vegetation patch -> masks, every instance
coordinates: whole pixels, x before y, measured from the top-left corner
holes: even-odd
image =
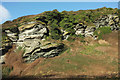
[[[108,27],[107,26],[103,27],[97,28],[95,32],[94,31],[94,35],[97,35],[98,37],[98,39],[103,39],[103,35],[113,32],[111,31],[111,27]]]
[[[96,47],[101,46],[109,46],[107,45],[93,44],[95,45],[86,45],[84,46],[85,50],[82,50],[80,53],[88,55],[100,55],[105,54],[105,53],[101,51],[95,50]]]
[[[10,73],[13,69],[13,66],[12,68],[7,66],[2,66],[2,76],[4,77],[8,77]]]

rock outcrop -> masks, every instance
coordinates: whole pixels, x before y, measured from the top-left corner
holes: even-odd
[[[93,35],[94,31],[98,28],[101,27],[105,27],[106,26],[111,27],[111,30],[120,30],[119,23],[120,25],[119,21],[119,17],[116,15],[104,15],[102,16],[95,21],[94,22],[95,26],[87,26],[82,23],[77,24],[74,29],[75,29],[75,34],[78,35],[82,35],[86,37],[91,36],[91,37],[95,37],[95,35]]]
[[[111,30],[120,30],[119,23],[120,25],[119,20],[119,19],[118,15],[104,15],[99,18],[94,22],[96,26],[96,28],[107,26],[110,26],[111,28]]]
[[[7,34],[7,35],[12,42],[16,44],[17,49],[22,48],[20,49],[25,50],[24,54],[23,55],[24,61],[27,62],[32,62],[38,58],[40,57],[47,58],[58,56],[63,50],[64,48],[64,44],[52,43],[53,42],[44,41],[45,39],[45,35],[46,37],[49,33],[48,28],[42,25],[43,24],[35,23],[31,23],[23,25],[18,28],[19,32],[19,34],[15,33],[13,33],[9,30],[5,30],[5,31]]]
[[[91,36],[93,37],[93,32],[97,29],[93,26],[91,26],[89,27],[81,23],[79,24],[77,24],[74,29],[75,29],[76,32],[74,33],[77,35],[82,35],[86,37]]]
[[[25,40],[26,39],[33,39],[37,38],[40,39],[44,39],[44,36],[47,35],[48,32],[46,27],[40,24],[38,24],[32,23],[34,24],[30,24],[24,25],[20,27],[19,28],[20,34],[17,36],[19,36],[18,43],[20,40],[20,42]]]
[[[30,42],[28,39],[28,41],[24,43],[25,49],[26,50],[24,54],[23,55],[24,61],[27,62],[31,62],[35,60],[40,57],[47,58],[58,56],[63,50],[64,46],[65,45],[61,44],[54,43],[43,41],[42,42],[39,40],[35,40],[31,41],[33,42],[32,44],[30,39]]]
[[[81,35],[79,34],[84,35],[85,35],[85,29],[88,27],[85,25],[82,24],[84,23],[80,23],[76,25],[74,29],[75,29],[76,32],[74,33],[77,35]]]
[[[19,50],[19,46],[20,47],[25,50],[25,53],[23,55],[24,61],[27,62],[31,62],[35,60],[40,57],[47,58],[58,56],[63,50],[64,48],[64,44],[60,44],[51,42],[50,41],[46,41],[46,36],[49,36],[49,32],[50,30],[46,27],[47,25],[45,26],[38,22],[32,21],[34,22],[30,22],[22,24],[19,28],[18,26],[18,32],[13,32],[9,30],[5,30],[6,33],[9,38],[12,42],[13,44],[14,42]],[[83,23],[76,24],[74,28],[76,36],[77,35],[81,35],[87,37],[94,37],[92,38],[97,39],[97,37],[98,36],[94,35],[94,32],[97,28],[107,26],[111,27],[111,30],[120,30],[119,25],[118,27],[119,23],[119,19],[118,16],[114,15],[106,15],[102,16],[94,22],[95,26],[88,26]],[[62,39],[65,40],[67,40],[70,36],[70,31],[68,32],[65,30],[60,29],[62,35]]]
[[[5,62],[5,56],[7,55],[1,55],[0,58],[0,64],[6,63]]]
[[[3,43],[2,46],[1,48],[0,46],[0,64],[4,63],[4,59],[6,55],[6,54],[8,51],[8,50],[12,48],[12,44],[14,43],[11,42],[5,42],[7,43]]]
[[[14,33],[9,30],[5,30],[5,31],[7,34],[7,35],[11,41],[16,42],[17,40],[17,33]]]

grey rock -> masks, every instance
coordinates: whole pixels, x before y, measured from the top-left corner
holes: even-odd
[[[36,38],[43,39],[44,35],[48,33],[47,29],[48,28],[40,24],[35,25],[37,24],[32,25],[34,24],[30,25],[31,24],[27,25],[26,24],[27,28],[25,26],[21,26],[23,27],[18,29],[21,31],[19,35],[19,41],[24,41],[26,39],[32,39]],[[23,28],[24,28],[24,29],[23,30]]]
[[[34,44],[34,47],[31,43],[31,47],[29,47],[27,51],[23,54],[23,59],[24,57],[25,62],[31,62],[35,60],[40,57],[47,58],[58,56],[60,53],[60,51],[61,53],[64,47],[64,45],[62,44],[60,44],[48,42],[45,41],[45,42],[38,41],[41,43],[38,47],[37,45],[35,46]]]
[[[118,15],[104,15],[99,18],[94,22],[96,26],[96,28],[107,26],[111,27],[111,30],[119,30],[119,26],[118,25],[120,22],[119,23],[119,19]]]
[[[76,25],[74,29],[75,30],[75,34],[78,35],[85,35],[85,29],[88,27],[82,23],[80,23]]]
[[[16,48],[19,49],[19,47],[23,47],[21,48],[26,51],[24,52],[23,57],[26,62],[31,62],[35,60],[40,57],[46,58],[53,57],[59,55],[59,53],[63,50],[64,46],[63,44],[52,43],[50,42],[45,41],[45,37],[44,36],[48,34],[49,34],[48,31],[47,27],[42,25],[43,24],[33,23],[35,22],[31,22],[27,24],[25,24],[23,25],[18,28],[19,32],[18,34],[13,33],[9,30],[6,30],[7,35],[11,40],[13,41],[11,42],[16,44]],[[67,34],[64,35],[65,37],[69,35]],[[18,38],[16,40],[16,36],[16,34]],[[13,40],[10,38],[15,38],[14,40]]]
[[[12,40],[14,42],[18,41],[17,40],[17,33],[13,33],[9,30],[5,30],[5,31],[7,34],[7,35],[11,41]]]
[[[7,55],[0,55],[0,64],[5,63],[5,56]]]
[[[93,34],[96,29],[97,28],[90,26],[92,27],[87,27],[85,30],[85,37],[90,37],[88,36],[93,37]]]

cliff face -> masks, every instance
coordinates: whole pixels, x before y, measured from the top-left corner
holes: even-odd
[[[61,52],[63,51],[64,45],[62,44],[54,43],[47,41],[45,41],[45,37],[49,34],[48,29],[46,26],[44,26],[41,24],[35,22],[35,23],[28,24],[22,25],[22,26],[17,29],[19,29],[19,33],[13,33],[9,30],[5,30],[6,33],[10,40],[15,44],[16,44],[18,50],[20,47],[22,50],[26,50],[25,51],[23,55],[24,61],[27,62],[31,62],[35,60],[40,57],[42,57],[47,58],[56,56]]]
[[[47,74],[53,75],[53,73],[57,73],[59,78],[61,76],[63,72],[66,76],[69,75],[81,75],[79,74],[89,75],[89,74],[94,76],[107,74],[107,72],[113,74],[113,73],[117,73],[117,68],[119,66],[115,63],[119,62],[117,61],[118,57],[117,51],[118,43],[118,38],[117,36],[120,29],[119,25],[120,25],[117,9],[107,8],[99,8],[101,9],[91,10],[82,10],[74,12],[73,11],[67,12],[68,11],[58,12],[57,10],[49,11],[36,15],[26,16],[21,17],[12,21],[8,21],[2,24],[2,47],[0,47],[0,51],[4,52],[3,53],[0,59],[0,63],[4,64],[3,69],[4,75],[6,75],[6,69],[7,69],[10,76],[20,76],[39,75],[43,75],[44,77],[43,73]],[[11,68],[10,69],[6,68],[6,65]],[[49,72],[45,71],[50,71],[50,74]],[[96,66],[97,64],[97,67],[93,67]],[[74,69],[75,73],[73,71]],[[88,72],[83,72],[86,71]]]
[[[48,28],[50,27],[40,24],[42,23],[34,22],[29,22],[29,23],[22,25],[19,27],[18,26],[18,31],[20,32],[15,33],[9,30],[5,30],[6,34],[8,37],[12,42],[12,43],[16,44],[18,50],[21,46],[21,49],[25,50],[24,55],[23,53],[23,57],[25,61],[26,62],[31,62],[35,60],[40,57],[42,57],[46,58],[58,56],[63,50],[64,46],[63,44],[54,43],[49,41],[47,41],[47,36],[48,38],[51,34],[50,35],[50,30]],[[97,31],[95,30],[101,27],[110,27],[112,32],[114,30],[118,30],[120,29],[118,25],[119,23],[119,19],[117,15],[105,15],[101,17],[96,20],[95,23],[96,26],[88,26],[82,23],[76,24],[76,26],[74,28],[75,32],[74,34],[78,36],[81,35],[85,37],[94,37],[92,38],[97,39],[97,37],[94,33],[94,31]],[[61,30],[63,29],[59,30],[63,32],[61,36],[63,37],[63,40],[67,40],[70,36],[70,33],[72,32],[68,32],[65,30]]]
[[[64,44],[61,44],[48,41],[49,39],[58,40],[67,40],[74,36],[79,37],[77,36],[87,37],[91,37],[95,39],[99,38],[98,34],[95,34],[95,31],[99,30],[99,28],[103,27],[109,27],[111,31],[116,30],[120,30],[119,24],[120,24],[116,9],[102,8],[101,9],[84,11],[72,12],[64,12],[66,11],[61,12],[61,13],[56,10],[52,11],[45,12],[41,14],[33,16],[30,19],[29,16],[23,17],[17,19],[12,21],[8,21],[3,24],[3,35],[4,37],[2,43],[3,41],[3,45],[1,49],[5,53],[7,52],[10,47],[11,49],[12,44],[16,44],[18,50],[20,48],[25,51],[23,55],[24,60],[27,62],[31,62],[35,60],[40,57],[42,57],[46,58],[58,56],[64,49]],[[99,15],[100,16],[95,16],[95,14],[98,15],[99,12]],[[99,11],[106,11],[102,13]],[[114,11],[114,13],[111,13],[111,11]],[[17,22],[16,24],[13,22]],[[23,21],[26,20],[27,18],[27,21]],[[104,13],[105,15],[102,14]],[[101,13],[101,16],[100,14]]]

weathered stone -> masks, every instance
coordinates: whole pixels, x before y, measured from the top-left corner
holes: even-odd
[[[84,29],[79,29],[74,33],[77,35],[84,35]]]
[[[64,46],[63,44],[52,43],[47,41],[43,41],[45,35],[49,34],[48,31],[47,27],[46,27],[41,24],[33,23],[28,23],[30,24],[25,24],[19,27],[19,34],[12,33],[10,30],[6,30],[7,35],[12,41],[12,42],[16,44],[16,48],[20,49],[18,48],[20,47],[24,50],[25,50],[24,54],[23,55],[24,60],[27,62],[31,62],[35,60],[40,57],[46,58],[53,57],[59,55],[62,50],[63,50]],[[15,39],[17,40],[13,40],[10,38],[15,38],[16,36],[19,37]],[[64,33],[63,35],[65,36],[68,35]]]
[[[7,35],[11,41],[12,40],[14,42],[18,41],[17,40],[17,33],[13,33],[9,30],[5,30],[5,31],[7,34]]]
[[[104,44],[109,45],[109,43],[107,41],[103,40],[99,40],[98,43],[100,44]]]
[[[35,47],[35,43],[33,46],[31,43],[31,47],[29,47],[27,51],[23,54],[24,59],[25,57],[25,62],[31,62],[35,60],[40,57],[47,58],[57,56],[60,54],[60,51],[61,53],[64,47],[64,45],[62,44],[60,44],[48,42],[41,41],[43,42],[39,41],[41,44],[40,45],[36,45]]]
[[[36,23],[31,23],[33,24],[29,24],[23,25],[18,28],[21,33],[23,30],[32,28],[35,24]]]
[[[32,25],[28,24],[30,25],[26,25],[19,28],[20,32],[21,31],[19,35],[19,41],[24,41],[26,39],[32,39],[36,38],[43,39],[44,35],[48,33],[47,29],[48,28],[40,24],[30,24]],[[25,26],[26,26],[26,27],[25,28]]]
[[[111,27],[111,30],[119,30],[120,29],[118,25],[119,23],[119,17],[116,15],[104,15],[102,16],[95,21],[96,28],[107,26]]]
[[[0,64],[3,64],[5,61],[5,56],[7,55],[0,55]]]

